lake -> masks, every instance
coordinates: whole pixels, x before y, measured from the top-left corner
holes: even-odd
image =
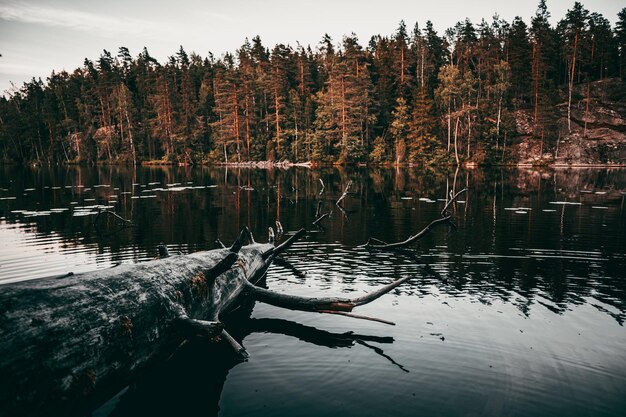
[[[396,326],[335,315],[290,311],[258,303],[244,306],[225,320],[229,329],[251,354],[246,362],[237,361],[224,346],[200,339],[188,342],[163,363],[93,411],[92,416],[251,415],[302,416],[336,415],[393,416],[623,416],[626,404],[626,170],[608,169],[529,170],[525,169],[464,170],[299,168],[267,170],[154,167],[147,168],[107,167],[32,168],[4,167],[0,169],[0,284],[46,276],[76,273],[155,258],[161,241],[175,254],[216,248],[216,238],[229,245],[244,225],[249,227],[258,241],[267,241],[269,227],[279,220],[287,236],[304,226],[309,233],[269,269],[266,286],[279,292],[310,296],[357,296],[404,276],[412,280],[370,304],[356,308],[355,313],[393,321]],[[401,241],[438,218],[450,192],[468,188],[451,209],[456,227],[440,226],[409,249],[393,252],[370,251],[360,246],[372,237],[389,242]],[[128,228],[112,215],[95,216],[99,208],[106,207],[135,224]],[[340,210],[335,203],[351,180],[352,184]],[[317,211],[330,214],[317,227],[312,224]]]

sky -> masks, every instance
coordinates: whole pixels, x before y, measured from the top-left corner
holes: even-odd
[[[70,72],[83,64],[85,58],[96,60],[104,48],[116,55],[120,46],[128,47],[134,57],[146,46],[153,57],[162,62],[177,51],[181,44],[188,53],[193,51],[204,57],[211,51],[218,58],[227,52],[234,52],[247,39],[259,35],[264,45],[270,48],[278,43],[316,47],[326,32],[338,43],[345,34],[355,33],[364,46],[373,34],[389,35],[395,32],[401,19],[405,21],[410,31],[417,21],[422,28],[429,19],[440,34],[447,28],[468,17],[477,24],[484,18],[489,21],[495,13],[509,22],[516,16],[520,16],[528,23],[536,11],[538,0],[441,0],[263,0],[174,0],[0,0],[0,96],[13,90],[12,82],[18,88],[33,77],[45,80],[53,70]],[[620,0],[582,0],[587,9],[603,14],[613,25],[624,3]],[[547,0],[553,23],[563,17],[575,0]]]

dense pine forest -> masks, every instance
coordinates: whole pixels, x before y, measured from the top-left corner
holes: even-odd
[[[114,53],[105,50],[96,60],[85,59],[83,67],[70,72],[53,72],[45,81],[34,79],[0,98],[0,161],[25,163],[130,163],[154,162],[188,164],[257,161],[310,161],[322,163],[392,163],[396,164],[489,163],[505,161],[503,150],[516,136],[515,112],[522,108],[532,115],[531,131],[546,150],[554,147],[559,137],[558,111],[565,108],[569,117],[573,103],[581,99],[577,91],[598,80],[618,77],[626,81],[626,7],[620,12],[614,29],[606,18],[576,2],[554,28],[545,1],[541,0],[529,24],[518,17],[509,23],[497,17],[477,24],[467,19],[438,34],[430,21],[410,28],[402,21],[392,36],[374,36],[363,46],[353,33],[338,42],[325,35],[317,46],[264,45],[258,36],[219,59],[186,52],[182,47],[163,64],[154,59],[145,47],[135,58],[125,46]]]

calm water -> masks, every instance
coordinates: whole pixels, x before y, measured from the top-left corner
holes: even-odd
[[[124,168],[23,169],[0,167],[0,283],[109,267],[121,262],[139,262],[155,257],[161,241],[172,251],[185,253],[214,248],[216,237],[229,244],[242,226],[248,225],[260,241],[267,239],[267,229],[279,219],[287,233],[306,226],[310,233],[268,271],[267,285],[274,290],[304,295],[358,295],[405,275],[413,279],[388,295],[355,311],[395,322],[395,326],[331,315],[288,311],[261,304],[251,305],[228,318],[228,327],[249,351],[250,360],[238,364],[224,347],[203,341],[188,342],[170,359],[94,411],[93,416],[250,415],[307,416],[332,415],[393,416],[624,416],[626,408],[626,239],[626,170],[559,170],[552,172],[517,170],[426,172],[419,170],[249,170],[152,168],[135,170]],[[438,217],[447,192],[467,187],[468,191],[453,208],[457,228],[441,227],[410,250],[394,253],[371,252],[357,247],[371,236],[387,241],[402,240]],[[112,217],[95,218],[96,209],[106,206],[137,225],[125,229]],[[354,181],[343,214],[334,204],[349,180]],[[319,229],[311,225],[320,200],[322,213],[331,212]],[[321,178],[326,189],[320,198]]]

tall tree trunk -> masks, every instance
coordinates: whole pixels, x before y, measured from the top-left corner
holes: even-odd
[[[448,105],[447,124],[447,133],[448,131],[447,138],[447,150],[448,154],[450,152],[451,142],[451,104],[450,99]]]
[[[274,85],[275,107],[275,123],[276,133],[277,153],[277,157],[280,158],[280,150],[281,152],[280,143],[280,132],[279,107],[278,88],[276,84]]]
[[[404,47],[402,44],[401,51],[401,85],[404,85]]]
[[[346,118],[346,109],[345,86],[345,76],[342,76],[341,84],[342,104],[342,141],[344,149],[348,148],[347,147],[347,141]]]
[[[251,159],[250,154],[250,127],[249,120],[249,95],[250,94],[246,93],[245,102],[245,113],[246,135],[246,139],[247,157],[249,161]]]
[[[305,88],[304,79],[304,64],[301,58],[300,60],[300,91],[301,97],[304,97],[304,86]]]
[[[533,44],[533,66],[535,82],[534,89],[534,108],[533,127],[533,131],[536,131],[538,123],[539,96],[539,63],[538,48],[537,44]]]
[[[503,99],[501,94],[498,101],[497,121],[496,127],[497,135],[496,134],[497,143],[499,142],[499,138],[501,119],[501,115],[502,101]]]
[[[468,125],[468,134],[467,153],[467,158],[470,159],[470,155],[471,137],[472,139],[471,132],[471,116],[470,111],[469,109],[467,113]]]
[[[237,156],[237,161],[241,163],[240,151],[239,124],[238,103],[237,92],[237,88],[235,84],[233,84],[233,106],[234,114],[233,129],[235,137],[236,148]]]
[[[587,136],[587,123],[589,110],[590,88],[590,82],[588,79],[587,84],[587,88],[586,107],[585,113],[584,132],[583,137],[586,138]]]
[[[575,73],[576,60],[577,56],[577,47],[579,35],[577,31],[575,35],[573,55],[571,67],[570,77],[568,87],[568,112],[567,114],[568,130],[571,134],[571,109],[572,95],[573,85]]]
[[[132,158],[133,160],[133,165],[135,166],[137,162],[136,157],[136,152],[134,144],[134,141],[132,133],[132,126],[130,122],[128,111],[127,108],[125,112],[127,122],[129,139],[130,146]]]
[[[457,166],[460,164],[460,160],[458,152],[458,130],[460,119],[458,116],[456,119],[454,135],[454,149],[456,162]]]
[[[295,160],[297,163],[298,159],[298,126],[297,117],[294,117],[295,129],[295,147],[294,145]]]

